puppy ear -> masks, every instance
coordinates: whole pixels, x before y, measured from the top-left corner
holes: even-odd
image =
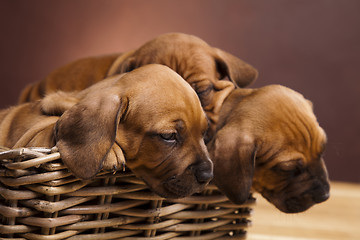
[[[253,67],[240,59],[220,49],[215,48],[215,58],[219,73],[224,77],[228,76],[231,81],[239,87],[244,87],[255,81],[258,75],[258,71]]]
[[[231,127],[227,127],[227,129],[223,129],[217,132],[217,133],[213,140],[209,143],[208,148],[214,164],[214,183],[231,201],[237,204],[242,204],[248,199],[250,192],[254,173],[255,155],[256,154],[254,141],[252,137],[246,134],[241,136],[237,136],[237,131],[234,131]]]
[[[135,69],[136,68],[135,64],[136,64],[135,58],[132,53],[136,52],[134,50],[125,53],[119,56],[114,62],[110,68],[107,74],[107,77],[114,76],[112,75],[129,72]]]
[[[72,173],[76,176],[83,179],[88,179],[93,177],[101,170],[103,163],[106,158],[115,141],[118,125],[120,120],[126,113],[129,101],[125,98],[120,98],[116,93],[112,93],[103,89],[101,93],[90,93],[78,103],[64,113],[57,122],[55,129],[56,146],[57,146],[61,155],[62,159]]]

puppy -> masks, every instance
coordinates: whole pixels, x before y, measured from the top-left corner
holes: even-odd
[[[234,203],[243,203],[247,198],[251,187],[282,211],[288,213],[295,213],[304,211],[313,205],[325,201],[329,196],[329,183],[327,171],[322,157],[327,139],[324,131],[319,125],[313,112],[312,103],[306,99],[300,94],[288,88],[278,85],[272,85],[257,89],[235,89],[225,101],[220,114],[216,134],[212,141],[207,145],[214,164],[214,182]]]
[[[86,179],[94,177],[101,169],[115,171],[122,168],[126,158],[126,165],[154,191],[162,197],[173,198],[184,197],[203,190],[213,176],[213,165],[211,161],[203,139],[208,123],[195,92],[182,78],[168,67],[161,65],[152,64],[137,69],[121,76],[117,75],[100,82],[82,91],[69,93],[59,92],[50,95],[41,100],[31,103],[26,103],[0,112],[0,144],[11,148],[37,146],[52,147],[56,145],[64,162],[72,173],[79,178]]]
[[[235,86],[243,87],[248,85],[257,78],[257,70],[240,59],[222,50],[210,46],[205,42],[197,37],[190,35],[179,33],[170,33],[161,35],[146,43],[136,50],[130,51],[120,55],[113,55],[94,57],[82,59],[71,63],[54,71],[42,81],[27,86],[21,94],[20,103],[37,100],[43,97],[47,94],[59,90],[66,91],[72,91],[81,90],[105,78],[113,75],[130,71],[146,64],[155,63],[166,65],[175,71],[187,81],[195,90],[210,121],[210,128],[208,132],[209,137],[215,129],[219,111],[224,100]]]

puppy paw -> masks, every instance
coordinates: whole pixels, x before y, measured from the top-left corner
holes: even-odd
[[[79,100],[76,96],[76,92],[67,93],[61,91],[47,95],[42,101],[41,99],[41,109],[44,114],[48,115],[61,116],[65,111],[69,109],[77,103],[79,102]]]
[[[111,171],[115,173],[117,171],[124,171],[125,169],[125,158],[123,152],[119,146],[115,143],[110,150],[104,162],[103,166],[103,170],[106,171]]]

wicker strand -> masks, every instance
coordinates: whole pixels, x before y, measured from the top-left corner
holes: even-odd
[[[94,179],[82,181],[71,174],[61,160],[60,155],[56,149],[34,148],[9,149],[0,147],[0,239],[35,239],[39,240],[78,239],[123,239],[127,240],[164,239],[246,239],[246,229],[251,225],[250,218],[255,199],[251,198],[244,204],[238,205],[232,203],[213,185],[209,185],[206,190],[201,193],[181,199],[165,199],[155,194],[139,179],[128,169],[116,173],[100,172]]]

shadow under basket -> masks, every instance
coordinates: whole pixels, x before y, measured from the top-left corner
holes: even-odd
[[[247,229],[251,223],[249,219],[255,199],[251,197],[244,205],[236,205],[232,203],[213,185],[209,185],[203,192],[181,199],[164,199],[150,191],[148,187],[128,169],[115,173],[100,172],[94,179],[84,181],[73,176],[62,162],[59,153],[55,149],[39,148],[31,148],[10,149],[0,148],[0,215],[1,219],[0,230],[1,239],[95,239],[216,239],[245,239]]]

